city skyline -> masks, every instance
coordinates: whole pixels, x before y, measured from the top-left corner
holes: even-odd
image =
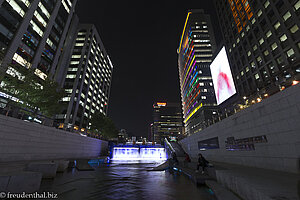
[[[102,3],[97,6],[97,1],[91,1],[89,4],[79,1],[76,10],[81,23],[93,23],[97,28],[110,57],[114,65],[114,71],[109,105],[108,108],[108,116],[112,118],[119,129],[123,128],[133,135],[142,136],[147,136],[149,127],[152,120],[152,105],[154,101],[168,101],[181,103],[180,96],[178,67],[177,60],[177,50],[179,43],[187,12],[190,9],[203,8],[207,13],[212,15],[213,24],[218,24],[217,19],[212,2],[198,1],[189,1],[182,5],[173,5],[170,1],[162,3],[158,6],[154,4],[147,3],[139,4],[134,3],[113,5],[112,3]],[[221,40],[219,30],[215,30],[217,42]],[[89,15],[86,15],[86,9],[90,9]],[[115,7],[111,11],[109,7]]]

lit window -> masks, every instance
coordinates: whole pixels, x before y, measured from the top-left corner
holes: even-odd
[[[244,37],[245,33],[243,31],[241,34],[241,37]]]
[[[300,0],[294,5],[295,10],[298,10],[300,7]]]
[[[36,11],[35,10],[34,15],[43,26],[46,27],[47,23],[46,22],[40,14]]]
[[[62,98],[62,101],[66,102],[64,101],[70,101],[70,97],[66,97]]]
[[[257,49],[257,45],[254,45],[253,48],[254,51],[258,50]]]
[[[240,41],[239,37],[238,39],[237,37],[237,43],[241,42]]]
[[[49,20],[50,16],[50,15],[46,8],[45,8],[41,2],[39,2],[38,6],[46,16]]]
[[[268,0],[264,3],[264,7],[267,8],[270,4],[269,0]]]
[[[290,32],[293,33],[297,32],[299,29],[297,25],[295,24],[291,29],[290,27]]]
[[[259,79],[259,74],[255,74],[255,78],[256,80]]]
[[[291,13],[289,11],[287,12],[283,15],[283,17],[284,21],[285,21],[291,17]]]
[[[77,71],[78,68],[68,68],[68,71]]]
[[[262,62],[262,58],[260,56],[258,57],[257,58],[258,63],[261,63]]]
[[[69,14],[70,12],[70,10],[64,0],[62,0],[62,3],[65,9]]]
[[[284,36],[283,34],[280,38],[280,41],[283,42],[287,40],[287,37],[285,33]]]
[[[69,74],[65,77],[68,78],[72,79],[76,78],[76,75],[72,74]]]
[[[269,30],[266,34],[266,37],[269,38],[272,34],[271,30],[270,32]]]
[[[72,58],[80,58],[82,56],[80,55],[72,55]]]
[[[30,4],[31,3],[27,0],[20,0],[28,7]]]
[[[250,71],[249,70],[249,67],[246,67],[246,72]]]
[[[85,37],[78,37],[77,36],[76,41],[80,42],[84,42],[85,41]]]
[[[246,31],[249,31],[250,30],[250,26],[249,25],[246,27]]]
[[[277,63],[280,64],[284,63],[284,61],[282,57],[280,55],[276,60]]]
[[[292,57],[295,53],[293,49],[291,49],[293,48],[289,49],[286,53],[288,57]]]
[[[280,22],[279,21],[275,23],[274,28],[277,30],[280,26]]]
[[[19,72],[15,69],[11,67],[8,67],[7,71],[5,72],[8,74],[12,76],[13,77],[18,77],[19,80],[24,80],[25,76],[24,76]],[[4,82],[0,83],[3,84],[3,83]],[[2,87],[1,84],[0,87]]]
[[[13,0],[6,0],[15,11],[22,17],[23,17],[25,13],[23,9]]]
[[[30,23],[32,26],[33,30],[37,33],[42,37],[43,35],[43,31],[37,26],[35,22],[31,20]]]
[[[255,18],[253,18],[251,22],[253,25],[256,21]]]
[[[201,99],[206,99],[206,96],[201,96]]]
[[[13,57],[13,60],[20,64],[21,65],[27,68],[30,68],[31,67],[31,63],[26,60],[22,57],[16,53],[15,53]]]
[[[248,57],[251,56],[251,52],[249,50],[247,53]]]
[[[76,43],[75,46],[84,46],[84,43]]]
[[[244,71],[241,71],[240,75],[241,74],[242,77],[244,75]]]
[[[278,47],[276,42],[275,42],[271,45],[271,49],[274,50]]]
[[[79,64],[79,61],[71,61],[70,64],[73,65]]]
[[[264,53],[265,56],[269,55],[269,51],[267,50],[265,50]]]
[[[34,72],[37,76],[44,80],[47,78],[47,75],[40,70],[36,68]]]
[[[262,10],[259,10],[257,14],[257,15],[259,18],[262,14]]]
[[[260,45],[264,43],[264,39],[262,37],[259,41],[259,43]]]

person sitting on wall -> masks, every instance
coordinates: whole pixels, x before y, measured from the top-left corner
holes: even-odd
[[[205,168],[206,167],[207,167],[209,162],[203,157],[201,153],[199,153],[198,156],[199,156],[198,159],[197,169],[196,172],[200,171],[199,170],[200,165],[202,168],[202,174],[206,173],[204,172]]]

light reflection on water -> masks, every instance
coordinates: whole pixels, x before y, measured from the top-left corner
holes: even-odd
[[[55,178],[54,181],[43,182],[41,191],[50,191],[57,192],[60,199],[88,199],[135,200],[171,200],[176,199],[181,200],[191,200],[195,199],[204,200],[208,200],[215,199],[209,192],[208,188],[204,187],[198,187],[190,180],[182,174],[172,173],[168,171],[148,171],[153,167],[158,165],[161,163],[113,163],[108,166],[106,165],[101,165],[94,171],[81,171],[66,172],[58,177]]]

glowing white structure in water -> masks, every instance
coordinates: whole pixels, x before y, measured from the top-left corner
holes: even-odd
[[[164,148],[147,148],[127,147],[114,147],[113,150],[113,155],[112,160],[133,160],[140,161],[138,160],[145,161],[160,161],[165,160],[167,159],[166,154],[166,152]]]

